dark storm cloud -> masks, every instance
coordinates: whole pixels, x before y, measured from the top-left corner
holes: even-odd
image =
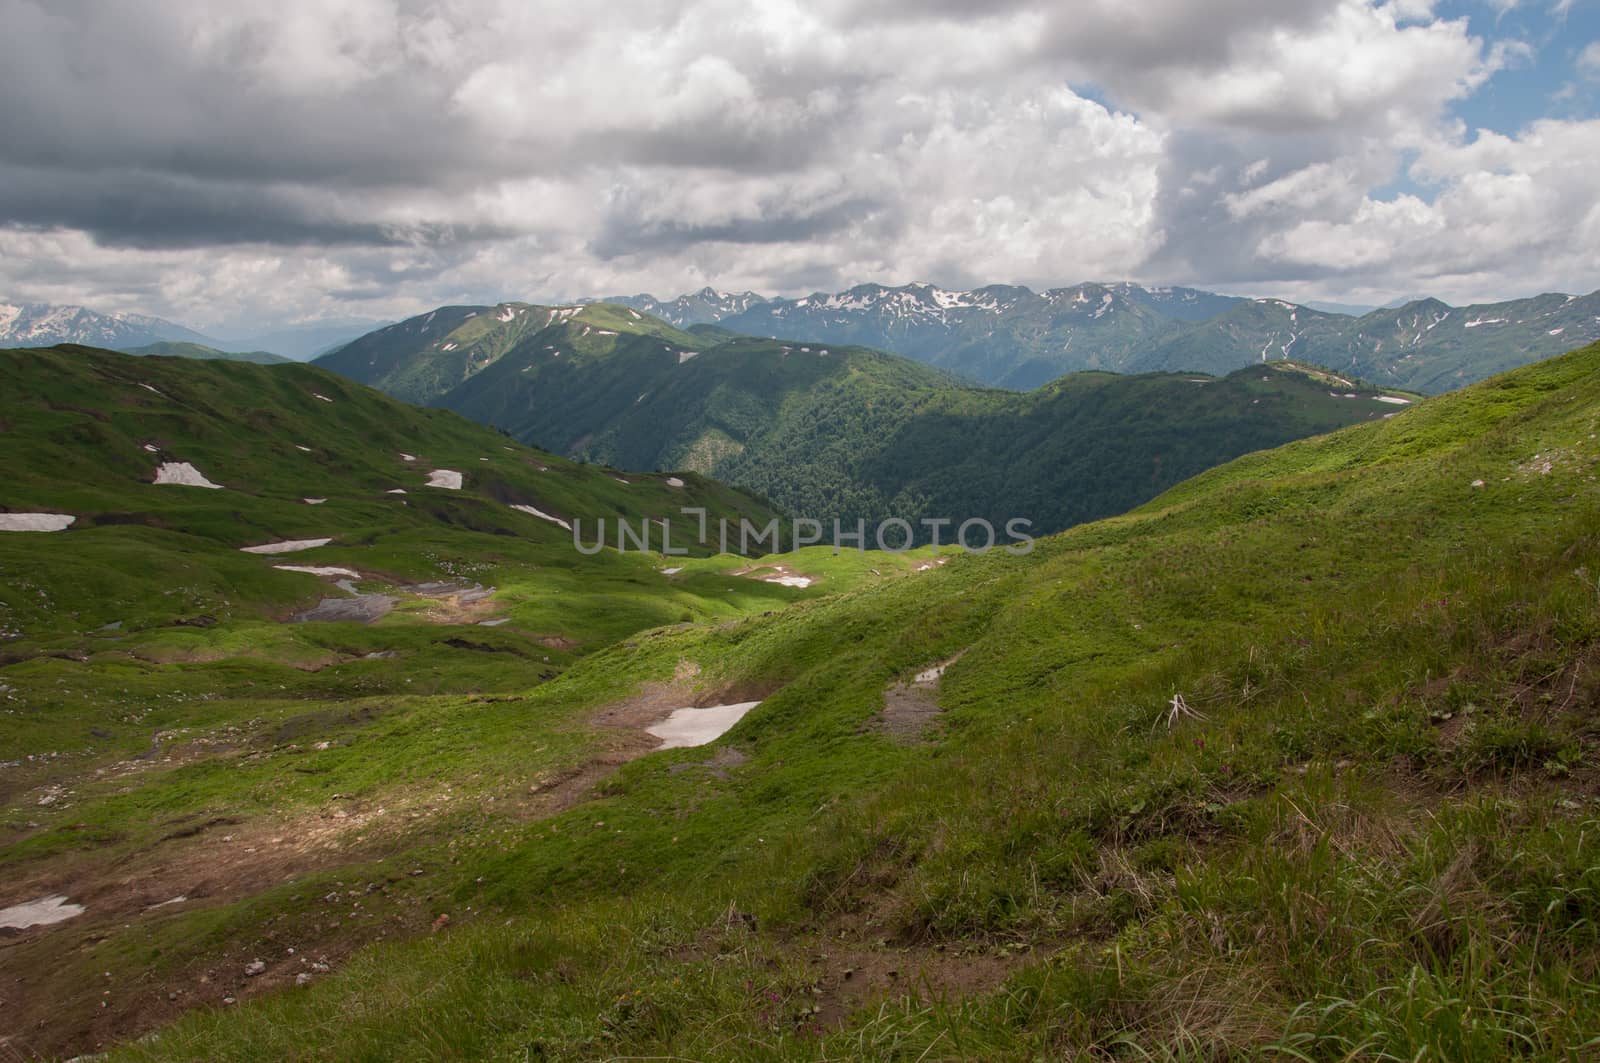
[[[898,3],[890,0],[616,0],[602,9],[511,0],[141,0],[0,0],[0,296],[75,301],[179,316],[402,315],[441,301],[721,286],[791,292],[871,281],[1059,285],[1091,277],[1244,284],[1396,284],[1440,272],[1422,252],[1470,228],[1481,247],[1451,247],[1450,256],[1570,273],[1594,238],[1573,218],[1583,187],[1559,159],[1592,157],[1600,133],[1579,121],[1503,143],[1466,144],[1447,109],[1493,74],[1496,51],[1418,0],[1109,0]],[[1408,158],[1425,160],[1436,199],[1370,200]]]
[[[0,166],[0,224],[82,229],[104,244],[137,248],[196,248],[222,243],[284,243],[329,246],[405,245],[490,240],[512,235],[507,231],[486,226],[409,228],[372,221],[321,215],[307,191],[292,192],[253,184],[226,185],[146,172],[67,172]]]

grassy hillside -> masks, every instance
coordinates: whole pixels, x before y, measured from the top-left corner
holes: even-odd
[[[436,717],[389,717],[388,702],[350,703],[243,746],[245,775],[202,776],[214,810],[292,778],[302,821],[370,859],[364,866],[272,876],[251,893],[195,911],[180,905],[116,915],[127,927],[107,940],[67,923],[11,946],[12,962],[62,1015],[92,1008],[110,1037],[196,1004],[216,1004],[113,1054],[124,1059],[382,1058],[1005,1059],[1028,1058],[1580,1058],[1600,1041],[1600,869],[1594,856],[1600,656],[1600,346],[1429,401],[1401,416],[1252,455],[1191,480],[1135,512],[1042,541],[1032,555],[971,557],[728,623],[662,629],[595,653],[511,700],[463,697]],[[624,721],[682,697],[703,704],[750,695],[764,702],[716,744],[616,761]],[[86,763],[59,768],[70,812],[36,811],[37,790],[21,790],[10,814],[82,820],[129,782],[95,782]],[[227,825],[179,842],[256,867],[230,844],[272,850],[270,833]],[[297,769],[351,771],[352,749],[383,760],[330,795]],[[425,750],[435,774],[408,778],[417,802],[385,787],[385,773]],[[424,845],[396,830],[394,811],[451,826]],[[44,660],[38,690],[76,677],[84,666]],[[580,795],[559,788],[587,763],[600,781]],[[151,897],[188,882],[168,864]],[[7,851],[40,854],[49,847],[29,834]],[[570,776],[545,771],[556,746]]]
[[[9,399],[0,424],[0,458],[9,470],[0,499],[0,909],[65,892],[90,912],[69,926],[0,930],[0,1044],[28,1054],[93,1044],[233,990],[224,978],[199,975],[244,941],[285,916],[261,895],[283,881],[333,880],[378,858],[448,844],[513,780],[508,814],[521,817],[588,791],[596,758],[624,759],[649,747],[631,732],[574,729],[572,709],[531,705],[524,696],[587,656],[661,625],[724,623],[819,595],[759,561],[710,555],[681,506],[762,524],[774,515],[762,502],[697,477],[622,476],[528,449],[446,411],[412,408],[315,367],[148,359],[74,348],[0,352],[0,380]],[[593,520],[668,518],[680,557],[636,551],[582,555],[558,520]],[[831,590],[902,575],[926,558],[867,560],[810,551],[805,571]],[[330,960],[394,931],[393,923],[352,919],[318,932],[319,954]],[[182,463],[220,488],[154,482],[159,468]],[[73,519],[62,531],[9,531],[15,522],[51,513]],[[461,473],[459,489],[426,486],[436,469]],[[260,554],[243,549],[310,540],[310,549]],[[115,1000],[104,995],[106,971],[119,981]]]
[[[195,343],[167,341],[129,349],[124,352],[135,356],[156,356],[188,358],[206,360],[231,360],[263,364],[280,364],[292,360],[266,351],[230,352]]]
[[[445,307],[373,332],[315,360],[317,364],[409,402],[432,403],[516,350],[526,357],[534,352],[564,351],[593,336],[591,347],[626,332],[624,343],[648,337],[644,347],[655,351],[675,345],[692,349],[698,346],[694,338],[664,323],[625,308],[602,304],[562,307],[546,307],[511,302],[494,307]]]
[[[235,615],[292,610],[331,590],[313,576],[276,570],[272,562],[357,568],[375,580],[401,584],[446,578],[454,551],[559,565],[575,580],[630,576],[627,558],[579,556],[560,520],[590,519],[609,517],[676,519],[676,543],[703,554],[679,508],[700,505],[715,515],[767,520],[773,511],[752,498],[697,477],[627,477],[534,451],[446,411],[412,408],[323,370],[305,366],[131,358],[86,348],[0,351],[0,374],[9,402],[0,426],[0,456],[9,472],[0,494],[0,512],[71,514],[75,521],[63,533],[0,533],[0,567],[6,582],[0,623],[12,637],[71,637],[113,622],[127,628],[177,623],[214,624]],[[154,483],[160,465],[189,465],[221,489]],[[263,556],[241,553],[241,548],[280,540],[332,539],[310,552]],[[435,468],[461,473],[462,488],[454,490],[426,486]],[[629,620],[636,628],[668,617],[655,612]],[[513,508],[530,505],[553,520]],[[27,587],[51,588],[35,598]]]
[[[402,366],[408,380],[450,364],[463,350],[499,351],[434,401],[535,445],[630,470],[691,470],[753,490],[793,514],[853,524],[980,517],[1002,527],[1008,519],[1029,519],[1040,533],[1127,510],[1193,474],[1254,449],[1394,413],[1404,404],[1382,402],[1367,385],[1285,363],[1261,371],[1243,370],[1228,381],[1184,375],[1083,374],[1027,394],[972,388],[902,357],[856,347],[786,343],[702,331],[691,337],[629,309],[597,304],[575,314],[549,307],[477,316],[450,335],[448,342],[419,327],[420,318],[373,336],[412,355],[377,364]],[[486,329],[477,345],[445,351],[441,344],[463,342],[468,329]],[[373,379],[380,386],[393,387],[402,369]],[[322,364],[348,366],[348,350]]]

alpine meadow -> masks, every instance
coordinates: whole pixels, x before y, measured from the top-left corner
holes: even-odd
[[[1483,1063],[1600,1058],[1600,218],[1589,160],[1600,154],[1600,8],[1583,0],[1333,0],[952,5],[627,0],[605,12],[506,0],[285,0],[272,6],[14,2],[0,16],[0,685],[0,1061],[1170,1061]]]

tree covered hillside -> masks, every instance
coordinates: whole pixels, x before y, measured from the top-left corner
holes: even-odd
[[[480,308],[455,327],[444,309],[376,333],[319,363],[404,395],[427,399],[543,448],[633,471],[688,469],[757,492],[793,515],[853,526],[858,521],[985,518],[998,527],[1017,517],[1041,533],[1124,511],[1188,476],[1254,449],[1402,412],[1412,398],[1380,393],[1357,380],[1283,361],[1218,379],[1191,373],[1125,377],[1106,373],[1073,375],[1029,394],[977,388],[904,358],[864,348],[752,339],[704,329],[689,335],[628,308],[595,304],[579,308]],[[412,382],[427,379],[436,385],[418,394]]]

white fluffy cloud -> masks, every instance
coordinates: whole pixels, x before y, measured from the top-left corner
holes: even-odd
[[[1378,269],[1417,278],[1425,287],[1470,288],[1507,283],[1517,291],[1563,289],[1574,279],[1595,280],[1595,249],[1600,247],[1600,201],[1595,200],[1591,160],[1600,156],[1600,122],[1539,121],[1516,137],[1484,132],[1469,140],[1441,140],[1428,146],[1410,168],[1413,176],[1440,191],[1431,203],[1408,193],[1386,201],[1363,196],[1333,217],[1305,219],[1267,236],[1258,249],[1263,258],[1295,265],[1317,265],[1346,274]]]
[[[1360,290],[1470,296],[1598,285],[1593,217],[1576,161],[1595,154],[1593,122],[1546,120],[1509,136],[1458,129],[1448,115],[1524,46],[1483,40],[1424,0],[1084,0],[1080,3],[891,4],[884,0],[695,0],[686,4],[625,0],[597,9],[502,0],[248,0],[227,4],[0,1],[0,295],[160,313],[202,326],[409,313],[443,302],[682,290],[706,283],[784,293],[874,281],[1051,285],[1119,276],[1334,297]]]
[[[1587,78],[1600,80],[1600,41],[1595,41],[1588,44],[1580,54],[1577,63],[1579,71]]]

